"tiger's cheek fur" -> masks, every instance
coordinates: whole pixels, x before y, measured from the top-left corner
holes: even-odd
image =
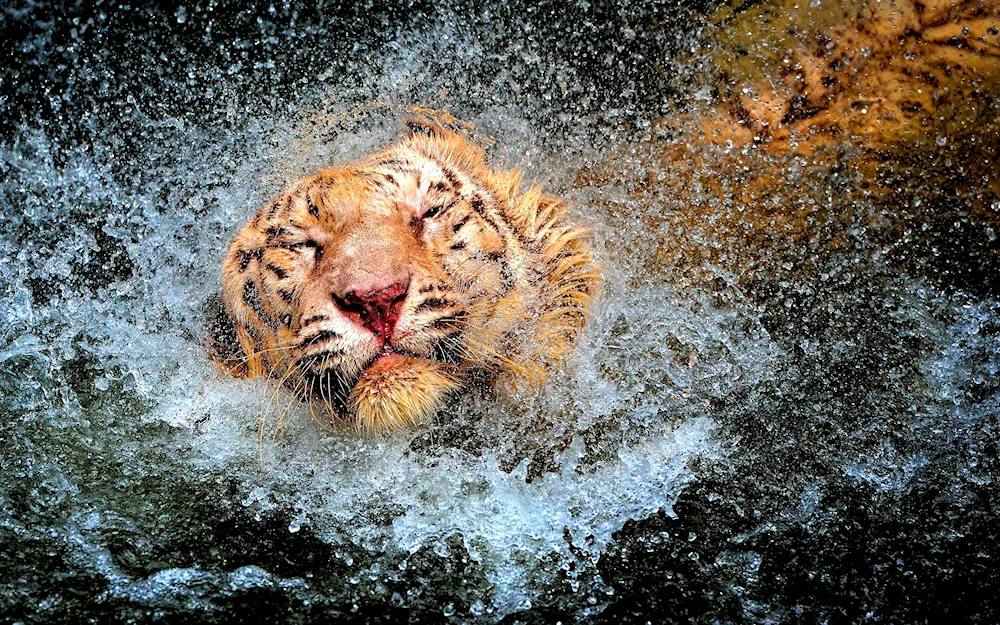
[[[264,251],[261,265],[257,277],[260,285],[259,290],[264,310],[271,320],[270,326],[275,328],[280,327],[290,330],[297,315],[297,301],[303,289],[303,284],[307,278],[306,273],[291,256],[289,252],[284,250],[269,249]]]

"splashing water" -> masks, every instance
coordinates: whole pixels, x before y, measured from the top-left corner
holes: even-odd
[[[698,5],[648,3],[614,13],[595,4],[461,7],[418,3],[407,9],[375,5],[363,11],[278,7],[240,13],[215,4],[158,9],[79,8],[41,35],[52,10],[35,6],[8,11],[4,28],[19,36],[18,63],[6,69],[0,192],[0,433],[1,615],[12,620],[227,621],[248,614],[294,622],[335,619],[481,622],[629,621],[663,614],[694,621],[911,620],[932,613],[989,621],[995,601],[943,599],[948,588],[989,588],[997,552],[995,516],[1000,312],[994,286],[968,278],[996,268],[966,249],[960,234],[972,228],[989,248],[991,225],[960,203],[942,209],[915,183],[887,204],[864,194],[851,148],[814,160],[708,145],[683,123],[664,131],[654,121],[699,108],[713,91],[698,60],[707,46]],[[431,430],[375,439],[323,432],[303,407],[267,383],[221,378],[201,350],[205,302],[217,291],[220,255],[249,214],[287,182],[326,164],[352,160],[392,141],[412,105],[444,108],[473,124],[496,166],[515,167],[573,204],[574,218],[590,226],[604,275],[603,295],[582,343],[565,372],[536,395],[495,403],[470,395]],[[773,197],[797,197],[797,219],[780,221],[780,200],[748,201],[738,190],[770,166],[783,172]],[[921,167],[937,171],[965,145],[959,137],[925,154]],[[968,202],[992,198],[989,183],[975,182]]]

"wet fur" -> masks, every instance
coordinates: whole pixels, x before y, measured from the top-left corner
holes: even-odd
[[[415,121],[406,140],[356,163],[321,171],[301,181],[260,209],[233,240],[223,262],[221,299],[211,343],[213,353],[233,376],[276,380],[329,415],[366,431],[377,432],[420,423],[438,411],[447,397],[475,372],[506,386],[539,383],[574,343],[585,322],[598,277],[581,230],[564,222],[565,204],[542,194],[536,186],[522,191],[520,173],[490,170],[482,151],[457,133],[435,122]],[[388,272],[402,263],[413,273],[397,327],[399,354],[382,360],[376,340],[330,302],[329,290],[343,272]]]

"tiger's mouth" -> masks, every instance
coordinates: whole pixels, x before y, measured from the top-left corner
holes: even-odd
[[[387,343],[359,371],[348,377],[341,369],[330,367],[305,372],[305,388],[310,400],[317,401],[327,408],[333,418],[366,432],[384,431],[421,424],[438,410],[451,392],[459,387],[462,376],[458,366],[439,360],[407,352]]]

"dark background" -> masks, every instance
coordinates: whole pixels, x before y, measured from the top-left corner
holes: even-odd
[[[951,234],[939,214],[961,212],[959,195],[937,188],[940,199],[907,216],[933,224],[921,250],[931,263],[874,260],[894,230],[876,228],[835,250],[767,248],[743,251],[788,261],[744,276],[739,296],[755,303],[772,338],[798,359],[771,379],[713,402],[712,415],[741,445],[729,460],[696,467],[699,479],[682,494],[673,512],[626,524],[595,569],[616,592],[592,622],[995,623],[998,613],[997,420],[1000,403],[998,330],[993,245],[968,253],[962,228],[982,234],[980,224],[966,224]],[[54,142],[53,161],[98,143],[115,154],[115,176],[129,181],[165,164],[145,148],[157,141],[155,128],[138,120],[177,118],[221,138],[255,118],[288,115],[289,108],[324,96],[312,77],[325,74],[330,85],[363,83],[376,73],[386,47],[443,20],[482,43],[482,57],[460,63],[462,40],[441,43],[439,56],[425,59],[429,75],[410,95],[413,104],[450,102],[455,111],[473,114],[495,104],[532,110],[556,149],[573,150],[558,139],[572,132],[606,142],[609,133],[639,134],[644,122],[684,108],[694,78],[671,60],[681,50],[697,43],[710,2],[636,4],[623,8],[617,3],[393,3],[301,5],[191,2],[184,9],[164,3],[10,3],[0,12],[0,142],[8,149],[20,142],[25,128],[40,129]],[[0,527],[0,620],[7,622],[441,622],[441,605],[453,601],[460,618],[487,583],[473,564],[461,568],[423,551],[412,556],[401,591],[417,586],[423,591],[404,605],[380,595],[350,606],[335,589],[323,597],[277,586],[244,592],[207,577],[198,603],[170,594],[140,605],[102,596],[107,581],[79,567],[65,543]],[[188,502],[183,513],[161,523],[140,550],[129,532],[109,522],[103,534],[108,554],[136,576],[175,566],[225,572],[251,563],[277,575],[337,583],[345,571],[334,551],[352,550],[357,561],[373,556],[356,547],[332,546],[304,530],[288,533],[289,515],[274,510],[259,523],[242,504],[240,486],[219,476],[193,477],[179,485],[153,473],[126,487],[142,489],[150,502]],[[885,207],[863,207],[842,163],[811,170],[815,197],[835,197],[833,209],[815,227],[827,237],[854,231]],[[8,487],[0,504],[11,517],[35,514],[45,494],[18,472],[30,446],[22,429],[6,430],[2,444]],[[582,599],[556,586],[537,604],[502,622],[549,623],[579,618]],[[78,402],[128,418],[145,407],[94,393],[87,362],[65,380]],[[129,276],[127,256],[110,243],[96,264],[79,266],[68,288],[97,288],[96,270]],[[947,352],[955,364],[947,394],[932,380],[925,363]],[[847,466],[882,460],[891,489],[854,477]],[[962,305],[975,307],[983,317],[974,334],[950,336]],[[7,415],[26,410],[8,379],[3,410]],[[39,301],[51,295],[55,285],[46,279],[29,286]],[[24,244],[50,245],[60,234],[43,241],[23,232]],[[738,297],[722,283],[715,289],[721,301]],[[17,195],[5,195],[4,211],[18,211]],[[929,285],[933,295],[916,294],[913,280]],[[797,348],[805,338],[820,343],[814,352]],[[182,447],[162,449],[164,467]],[[946,167],[941,153],[919,163]],[[924,311],[938,323],[924,325],[915,311]]]

